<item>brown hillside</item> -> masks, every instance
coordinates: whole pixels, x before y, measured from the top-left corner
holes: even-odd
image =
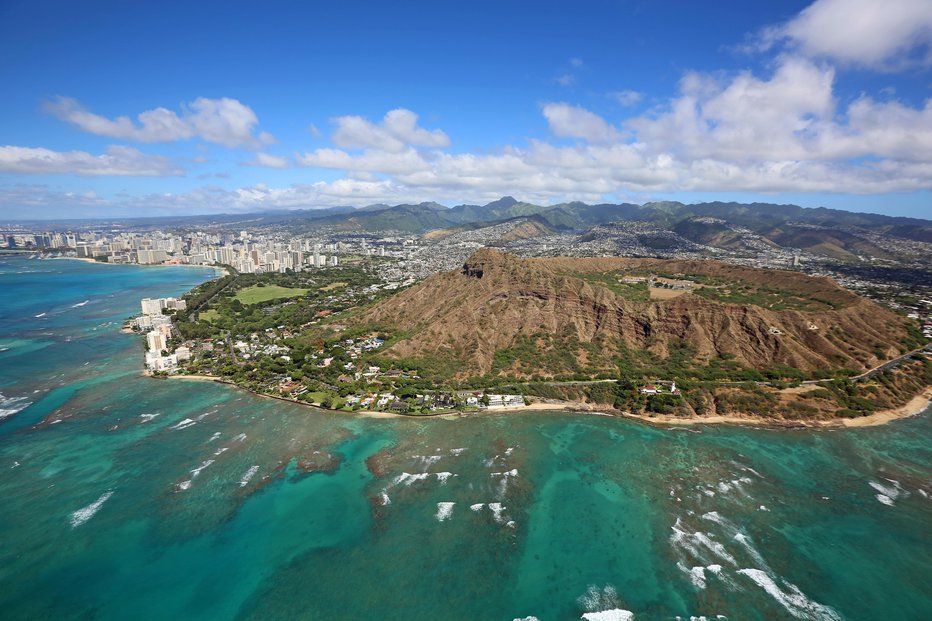
[[[361,324],[378,324],[407,334],[384,352],[398,358],[423,358],[444,363],[458,378],[494,373],[524,377],[529,372],[496,362],[495,352],[518,346],[531,347],[545,359],[535,374],[550,376],[581,368],[590,371],[616,371],[619,352],[646,349],[663,358],[672,348],[687,344],[699,365],[724,355],[745,366],[762,370],[777,362],[807,371],[840,368],[866,369],[895,354],[906,334],[905,319],[841,288],[831,280],[786,271],[754,269],[714,262],[615,258],[566,258],[522,259],[484,247],[471,256],[460,270],[438,274],[372,307],[356,320]],[[691,293],[667,300],[635,299],[597,281],[608,273],[611,284],[627,274],[682,274],[720,288],[739,284],[807,301],[803,309],[775,310],[751,303],[729,303]],[[545,355],[554,350],[575,355],[576,365]]]

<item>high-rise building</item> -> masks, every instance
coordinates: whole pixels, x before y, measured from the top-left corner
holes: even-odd
[[[161,313],[163,307],[160,299],[155,299],[145,298],[141,300],[141,306],[142,314],[147,315],[156,315]]]
[[[159,352],[167,348],[167,344],[165,336],[162,332],[155,330],[147,333],[147,342],[149,350]]]

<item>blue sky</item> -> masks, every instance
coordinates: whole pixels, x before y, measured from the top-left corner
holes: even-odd
[[[0,5],[0,80],[0,219],[111,215],[164,215],[408,202],[481,203],[505,194],[531,201],[755,200],[929,217],[932,180],[932,70],[932,4],[924,0],[818,0],[814,2],[470,2],[323,3],[283,2],[44,3],[7,1]]]

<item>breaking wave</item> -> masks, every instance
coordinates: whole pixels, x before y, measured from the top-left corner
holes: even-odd
[[[108,490],[92,503],[84,507],[73,512],[70,517],[70,522],[73,529],[85,523],[95,515],[103,505],[113,494],[113,490]]]

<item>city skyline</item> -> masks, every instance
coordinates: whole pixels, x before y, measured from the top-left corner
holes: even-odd
[[[591,2],[583,12],[560,3],[476,5],[465,13],[446,6],[326,7],[224,5],[207,3],[140,16],[132,9],[105,2],[77,7],[8,3],[0,11],[6,60],[1,69],[9,89],[0,118],[0,213],[11,219],[187,215],[405,202],[484,203],[508,193],[528,202],[764,201],[921,217],[926,214],[932,177],[932,106],[928,102],[932,9],[927,3],[905,0],[883,6],[856,0],[820,0],[767,6],[615,3]]]

